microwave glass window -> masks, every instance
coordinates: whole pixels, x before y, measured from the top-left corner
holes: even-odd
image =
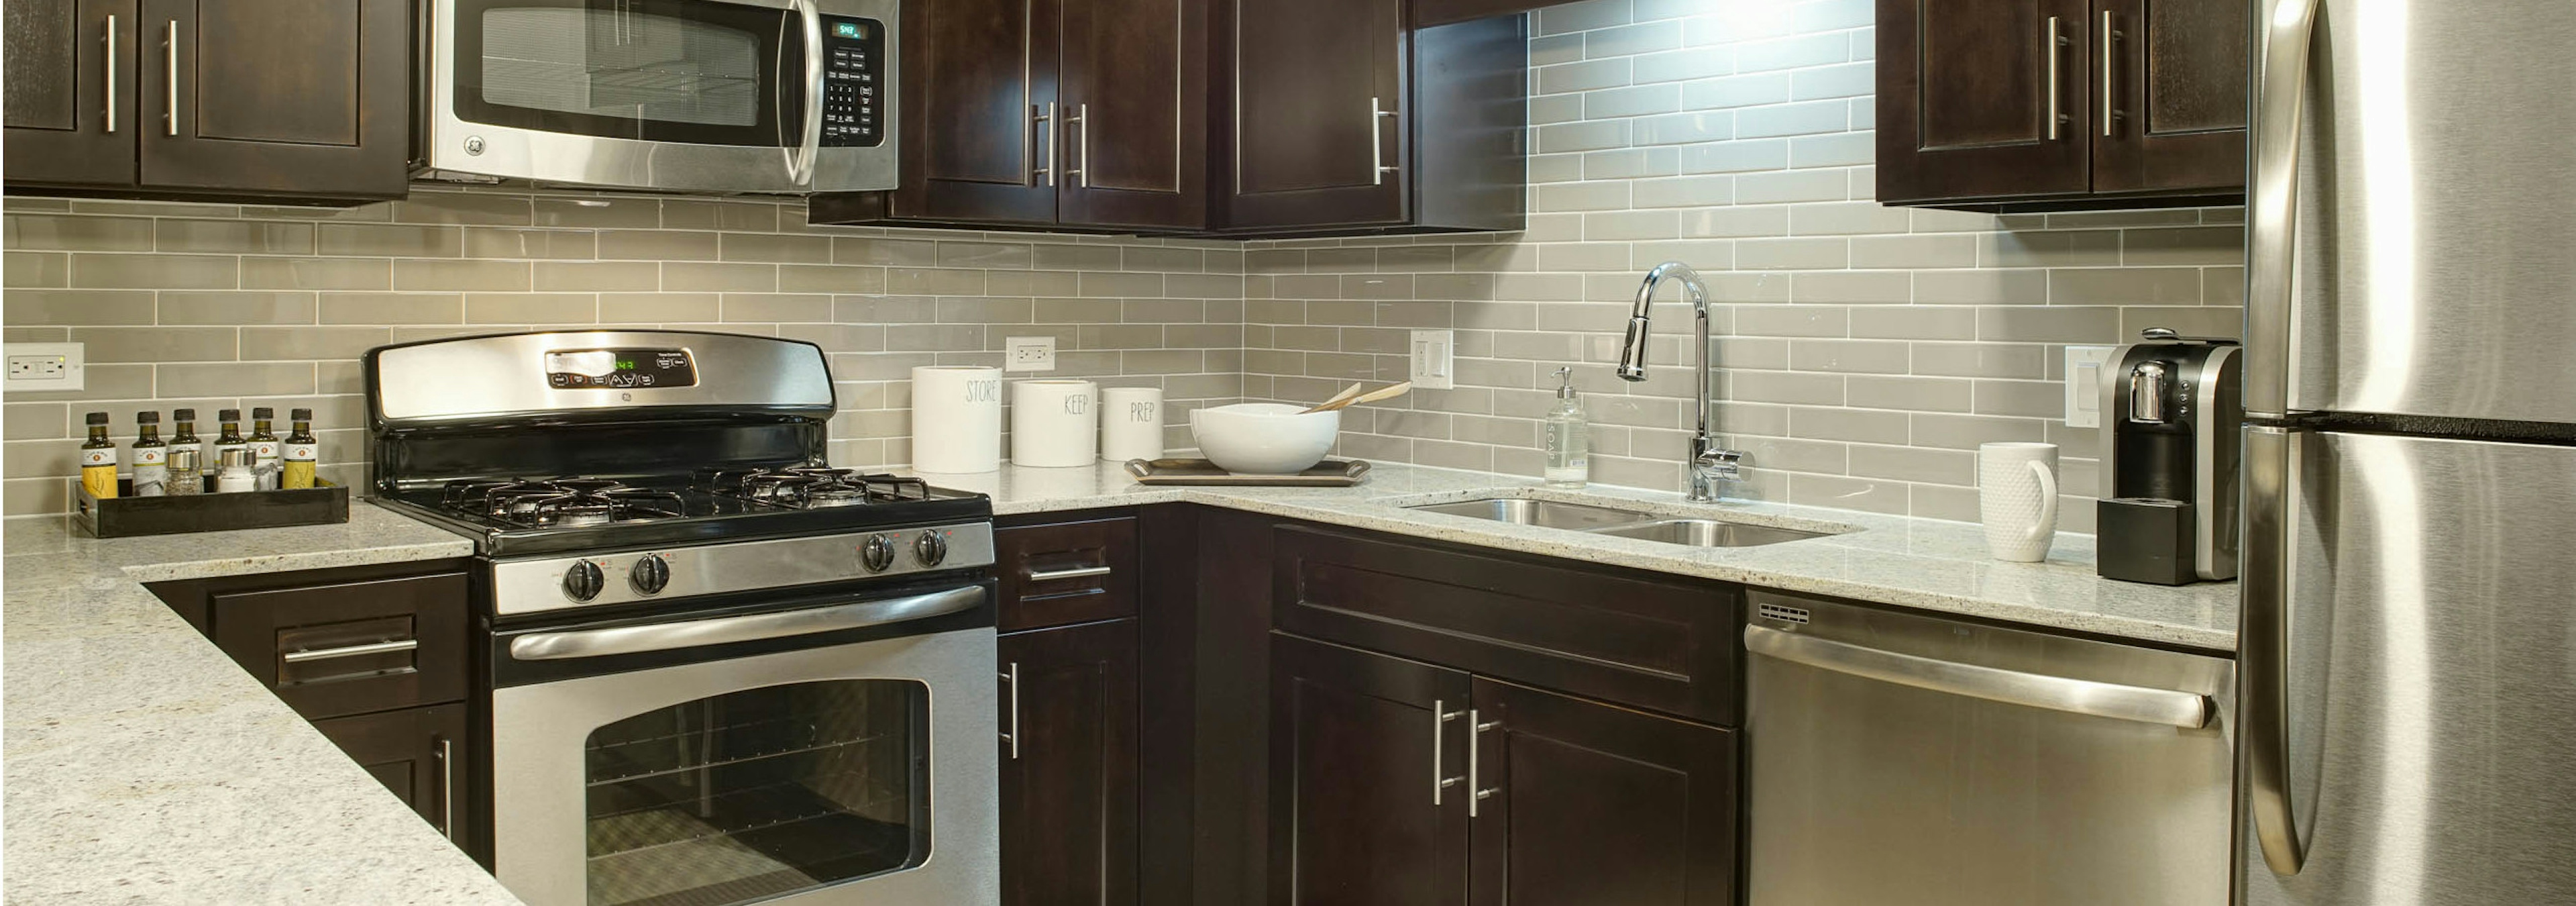
[[[929,857],[929,694],[925,684],[906,680],[837,680],[766,687],[697,700],[625,718],[592,731],[585,746],[588,903],[593,906],[723,906],[773,898],[921,865]]]
[[[482,99],[485,103],[561,113],[713,126],[754,127],[761,119],[762,42],[754,33],[704,21],[599,8],[516,7],[485,10],[482,23]]]

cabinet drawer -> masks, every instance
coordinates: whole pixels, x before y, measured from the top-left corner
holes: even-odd
[[[1000,581],[999,630],[1003,632],[1131,616],[1137,611],[1135,521],[1131,516],[1106,519],[1001,529],[996,534],[996,567]]]
[[[1734,586],[1661,581],[1627,573],[1371,535],[1282,525],[1275,534],[1273,612],[1276,629],[1419,659],[1461,670],[1732,726],[1738,715],[1742,592]]]
[[[211,616],[216,644],[303,716],[314,719],[463,700],[467,687],[467,579],[461,572],[426,576],[213,595]]]

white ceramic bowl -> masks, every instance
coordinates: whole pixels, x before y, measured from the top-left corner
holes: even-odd
[[[1300,414],[1304,406],[1274,403],[1243,403],[1200,409],[1193,414],[1192,432],[1204,456],[1219,467],[1239,474],[1293,474],[1315,465],[1331,448],[1339,431],[1340,411]]]

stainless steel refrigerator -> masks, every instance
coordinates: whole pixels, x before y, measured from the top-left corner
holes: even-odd
[[[2244,388],[2248,426],[2240,663],[2240,901],[2251,905],[2576,904],[2576,102],[2576,3],[2569,0],[2263,0],[2258,12]]]

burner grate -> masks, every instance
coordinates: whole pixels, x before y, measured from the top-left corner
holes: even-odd
[[[932,499],[928,485],[919,479],[880,474],[865,474],[852,469],[807,466],[774,469],[704,472],[698,483],[712,493],[800,509],[857,506]]]
[[[611,479],[559,478],[555,479],[451,482],[441,491],[442,505],[451,511],[514,525],[529,527],[583,526],[682,516],[687,502],[677,493],[632,487]]]

